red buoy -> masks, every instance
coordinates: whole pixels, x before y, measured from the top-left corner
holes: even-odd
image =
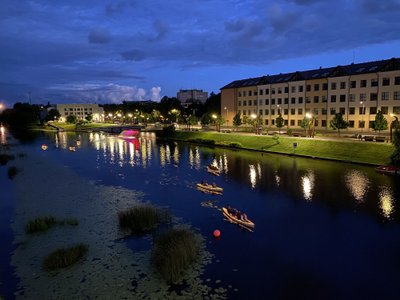
[[[219,238],[221,234],[220,231],[221,230],[216,229],[215,231],[214,229],[213,235],[215,238]]]

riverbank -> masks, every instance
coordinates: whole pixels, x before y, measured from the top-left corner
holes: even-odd
[[[281,136],[271,136],[229,133],[176,131],[173,136],[169,136],[168,139],[212,145],[233,148],[238,148],[247,150],[267,152],[323,159],[365,164],[376,165],[385,165],[390,163],[390,157],[394,150],[393,144],[388,143],[366,142],[362,141],[321,138],[312,138]]]

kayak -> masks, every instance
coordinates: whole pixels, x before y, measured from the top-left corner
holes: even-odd
[[[223,213],[225,217],[227,217],[231,222],[244,226],[248,228],[254,228],[255,226],[255,224],[250,220],[246,218],[245,220],[239,219],[236,216],[236,215],[229,213],[227,208],[223,207],[222,210]]]
[[[207,171],[212,174],[218,176],[219,176],[221,172],[219,168],[215,166],[211,165],[207,166]]]
[[[197,186],[197,188],[201,191],[210,193],[215,194],[222,194],[223,190],[223,188],[210,184],[204,183],[198,183]]]

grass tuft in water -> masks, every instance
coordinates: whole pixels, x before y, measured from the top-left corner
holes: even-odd
[[[119,225],[122,230],[129,230],[133,234],[139,234],[147,232],[152,230],[156,228],[163,222],[169,222],[171,219],[169,212],[161,209],[149,204],[141,204],[134,207],[128,209],[124,211],[118,213]]]
[[[45,217],[38,217],[28,222],[25,229],[26,233],[30,234],[34,233],[47,231],[49,229],[57,224],[57,221],[55,217],[51,216],[47,216]]]
[[[8,175],[9,179],[14,179],[18,172],[17,168],[14,166],[12,166],[8,168]]]
[[[0,165],[5,165],[9,162],[7,161],[14,160],[15,158],[15,156],[13,155],[4,154],[0,154]]]
[[[157,269],[165,280],[169,283],[173,283],[180,279],[185,270],[187,270],[192,263],[195,262],[199,251],[199,245],[196,240],[195,235],[192,231],[183,229],[184,230],[171,229],[156,238],[152,256],[152,260]]]
[[[43,269],[47,271],[51,271],[67,267],[77,262],[86,255],[88,250],[88,246],[83,244],[79,244],[70,248],[62,249],[58,249],[46,256],[43,262]]]

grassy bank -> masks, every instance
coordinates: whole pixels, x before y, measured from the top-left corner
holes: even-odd
[[[174,135],[173,139],[185,141],[201,142],[203,140],[208,144],[213,144],[209,141],[214,141],[216,145],[228,146],[233,143],[240,146],[244,149],[270,152],[319,158],[370,164],[378,165],[389,164],[390,160],[390,155],[394,152],[393,144],[385,143],[368,142],[333,139],[316,139],[296,137],[278,136],[280,137],[257,135],[249,135],[230,133],[206,132],[189,132],[177,131]],[[297,142],[296,150],[292,145]]]

